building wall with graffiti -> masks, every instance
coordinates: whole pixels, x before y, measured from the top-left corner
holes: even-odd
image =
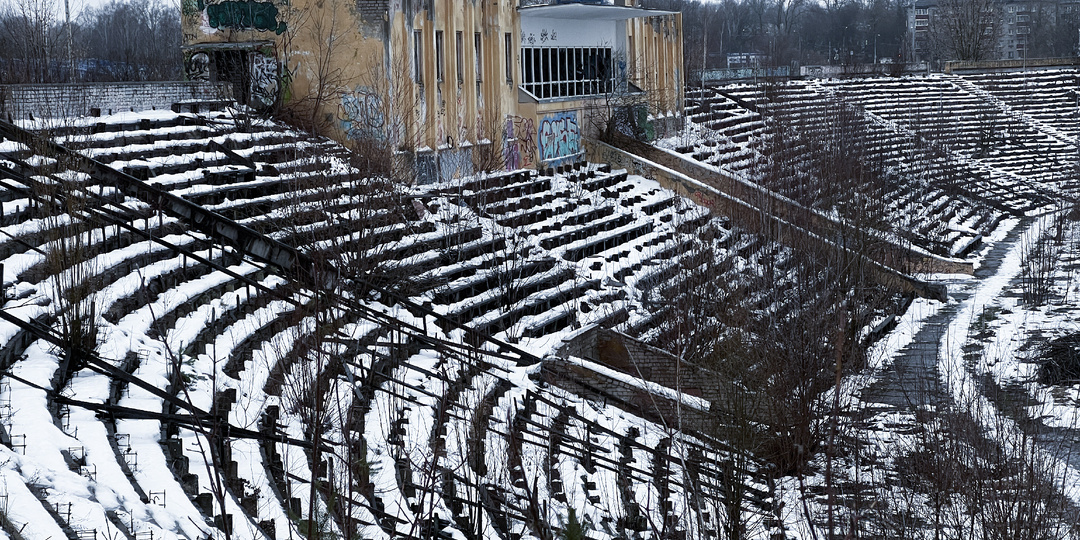
[[[181,0],[182,26],[185,44],[215,42],[219,43],[273,40],[275,36],[281,36],[289,30],[288,18],[290,9],[288,1],[283,0]]]
[[[551,15],[524,16],[517,3],[470,0],[181,0],[185,69],[188,80],[228,83],[235,97],[258,109],[282,114],[334,138],[375,140],[407,152],[444,154],[448,157],[430,160],[432,177],[453,176],[472,169],[462,162],[468,156],[485,167],[526,168],[554,166],[581,158],[581,143],[589,111],[605,98],[605,78],[598,75],[581,80],[575,93],[567,94],[568,83],[561,82],[560,95],[578,97],[573,101],[523,96],[526,51],[534,61],[540,48],[554,48],[560,60],[585,49],[604,50],[608,63],[620,51],[641,55],[642,62],[620,60],[619,73],[630,73],[654,91],[660,102],[654,107],[651,95],[648,111],[677,109],[670,97],[682,97],[671,85],[681,86],[681,16],[653,17],[643,10],[637,19],[600,11],[618,8],[588,1],[568,8],[567,1],[542,5]],[[595,13],[595,19],[565,16],[567,8]],[[584,82],[598,86],[592,91],[582,91]],[[639,7],[639,0],[628,0],[628,6]]]

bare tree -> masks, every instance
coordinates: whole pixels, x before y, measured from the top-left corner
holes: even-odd
[[[929,32],[933,48],[939,56],[955,60],[974,62],[988,59],[993,55],[1000,35],[999,12],[999,3],[995,0],[942,0],[934,10],[930,21]]]
[[[180,7],[175,1],[127,0],[115,0],[96,8],[88,8],[81,16],[81,41],[86,59],[84,67],[85,78],[91,80],[112,81],[174,80],[180,77],[181,57]]]
[[[9,83],[30,83],[55,82],[60,79],[58,66],[52,65],[62,55],[63,43],[58,25],[59,13],[55,0],[14,0],[0,4],[0,82]]]

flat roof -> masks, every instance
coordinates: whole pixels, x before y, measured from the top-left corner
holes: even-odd
[[[623,20],[642,17],[673,14],[678,12],[659,10],[655,10],[605,4],[566,3],[530,6],[517,8],[522,16],[555,19],[600,20]]]

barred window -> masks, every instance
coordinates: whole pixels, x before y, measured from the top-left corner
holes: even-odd
[[[608,92],[613,88],[612,49],[599,47],[531,47],[522,49],[521,72],[522,87],[539,99],[593,95]]]

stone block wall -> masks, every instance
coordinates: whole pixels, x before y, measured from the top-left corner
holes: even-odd
[[[140,111],[156,109],[169,109],[173,103],[185,101],[212,101],[232,98],[230,85],[199,82],[131,82],[127,83],[92,83],[25,85],[0,85],[0,114],[6,120],[9,116],[13,119],[44,118],[74,117],[89,115],[96,110],[101,114],[110,114],[128,111]]]

